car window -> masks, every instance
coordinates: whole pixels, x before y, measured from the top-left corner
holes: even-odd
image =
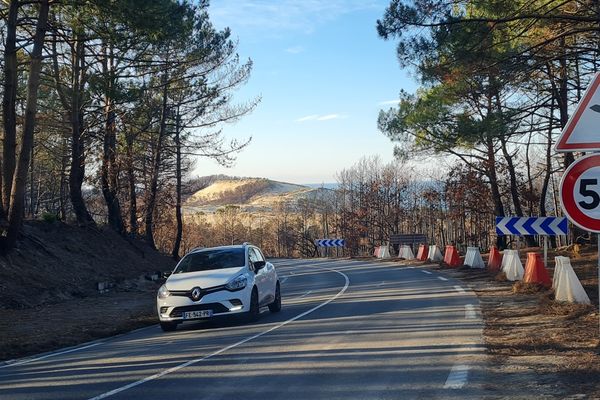
[[[255,263],[256,261],[260,261],[260,259],[255,250],[256,249],[250,248],[249,249],[249,258],[252,263]]]
[[[266,261],[260,249],[256,248],[254,248],[256,255],[258,259],[258,261]]]
[[[191,253],[185,256],[176,267],[174,274],[201,271],[221,269],[227,268],[242,267],[245,265],[245,254],[243,248],[232,248],[228,249],[212,249]]]

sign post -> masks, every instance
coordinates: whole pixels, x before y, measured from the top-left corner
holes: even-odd
[[[566,218],[562,217],[496,217],[496,232],[498,236],[507,235],[517,235],[517,252],[519,252],[520,236],[529,235],[535,235],[544,236],[544,262],[547,267],[547,249],[548,243],[547,236],[568,235],[568,223]]]
[[[560,190],[561,205],[567,216],[574,224],[587,231],[598,233],[598,287],[600,292],[600,187],[598,183],[600,176],[600,154],[596,153],[579,159],[566,169],[562,179]],[[600,97],[600,71],[593,78],[557,141],[555,148],[556,152],[573,152],[577,151],[590,152],[596,152],[600,151]],[[600,294],[598,301],[600,311]]]

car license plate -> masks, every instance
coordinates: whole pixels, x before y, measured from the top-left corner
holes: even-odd
[[[212,317],[213,311],[211,310],[203,310],[199,311],[195,311],[185,312],[183,314],[183,319],[190,319],[205,318]]]

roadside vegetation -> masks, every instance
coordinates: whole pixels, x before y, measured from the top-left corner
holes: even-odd
[[[6,254],[15,247],[24,219],[55,219],[93,228],[99,225],[107,225],[119,234],[143,237],[155,249],[155,230],[165,223],[164,216],[173,214],[174,234],[168,252],[178,258],[182,224],[181,209],[182,183],[195,155],[210,157],[226,166],[249,141],[229,141],[221,135],[220,125],[234,121],[253,110],[259,99],[240,104],[232,104],[232,92],[247,81],[252,68],[251,60],[240,60],[229,29],[218,30],[212,25],[208,13],[208,2],[179,2],[167,0],[133,1],[32,1],[10,0],[0,4],[3,57],[0,64],[2,75],[2,124],[3,128],[0,185],[0,250]]]

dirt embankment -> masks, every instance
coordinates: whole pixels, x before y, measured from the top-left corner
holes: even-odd
[[[32,222],[25,226],[23,237],[15,251],[6,257],[0,257],[0,310],[4,316],[0,320],[0,361],[77,344],[85,341],[116,334],[155,322],[154,296],[159,284],[147,279],[155,272],[173,269],[174,261],[152,249],[142,241],[123,237],[108,229],[93,229],[76,227],[60,223]],[[98,282],[109,282],[110,289],[105,294],[98,291]]]

